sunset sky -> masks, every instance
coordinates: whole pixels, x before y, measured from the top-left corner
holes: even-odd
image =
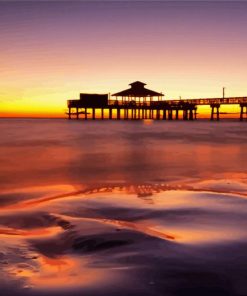
[[[222,87],[226,86],[226,96],[247,96],[247,2],[238,2],[168,1],[144,1],[138,2],[118,1],[106,2],[102,1],[60,2],[26,2],[18,1],[16,2],[0,2],[0,116],[63,116],[66,108],[66,99],[78,99],[81,92],[113,93],[127,88],[129,83],[138,80],[145,82],[148,88],[165,93],[167,99],[176,98],[222,97]],[[237,108],[224,108],[228,112],[238,112]]]

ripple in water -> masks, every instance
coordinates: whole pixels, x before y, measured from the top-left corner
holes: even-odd
[[[6,191],[1,194],[0,229],[1,250],[0,254],[1,274],[1,286],[6,295],[14,293],[18,295],[66,295],[70,293],[78,295],[83,292],[87,295],[115,295],[120,292],[129,295],[162,295],[163,291],[167,291],[168,295],[196,295],[204,289],[201,295],[243,295],[247,290],[245,282],[246,269],[245,264],[247,257],[246,247],[247,231],[247,184],[243,182],[231,182],[227,179],[216,182],[211,180],[200,182],[182,184],[107,184],[95,186],[79,186],[80,190],[64,185],[60,186],[25,188],[15,192],[27,197],[19,200],[12,198],[15,193]]]

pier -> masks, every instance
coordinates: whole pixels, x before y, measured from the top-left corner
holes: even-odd
[[[108,94],[89,94],[81,93],[79,100],[67,100],[68,111],[67,114],[69,119],[75,118],[77,119],[82,118],[86,120],[90,119],[94,120],[98,119],[102,120],[106,119],[113,120],[141,120],[145,119],[160,120],[188,120],[192,121],[197,119],[197,107],[204,105],[210,106],[211,110],[210,120],[220,120],[220,109],[221,105],[239,105],[240,109],[239,117],[240,121],[247,121],[247,97],[211,98],[190,99],[180,100],[165,100],[163,93],[150,90],[145,87],[146,84],[139,81],[137,81],[130,84],[130,88],[116,93],[111,96]]]

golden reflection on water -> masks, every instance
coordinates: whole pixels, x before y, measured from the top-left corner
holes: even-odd
[[[59,227],[50,227],[48,228],[41,228],[25,230],[20,229],[6,228],[0,228],[0,236],[10,237],[13,236],[34,237],[38,237],[40,236],[44,237],[49,236],[53,236],[58,234],[61,233],[61,228]]]
[[[79,258],[71,256],[63,256],[56,258],[49,258],[41,255],[37,258],[38,268],[18,268],[12,271],[18,277],[25,278],[28,282],[28,286],[38,290],[55,289],[61,289],[83,287],[89,286],[93,284],[95,285],[99,284],[107,279],[107,273],[102,269],[89,267],[90,261],[91,260],[83,258],[83,260]]]
[[[235,194],[242,197],[247,197],[247,183],[246,178],[243,180],[235,181],[231,181],[233,185],[236,184],[241,184],[241,190],[235,186],[229,186],[229,181],[224,179],[222,180],[206,180],[199,182],[186,182],[179,184],[173,184],[173,182],[164,184],[123,184],[119,185],[113,184],[93,186],[94,185],[87,186],[81,185],[77,186],[65,185],[46,186],[20,189],[19,191],[23,194],[36,194],[36,197],[25,200],[16,201],[10,204],[2,205],[0,211],[19,210],[37,207],[44,204],[58,200],[74,199],[79,198],[79,199],[91,197],[94,199],[103,194],[103,200],[110,200],[115,201],[124,195],[124,202],[121,202],[122,206],[129,204],[127,203],[148,204],[161,205],[162,203],[166,204],[170,202],[174,204],[178,204],[191,205],[191,199],[188,204],[188,196],[195,192],[208,192],[220,194]],[[169,197],[173,196],[173,199],[164,199],[162,195],[166,192],[169,192]],[[133,196],[138,197],[138,199],[133,199]],[[4,191],[3,194],[8,193],[8,191]],[[16,188],[14,192],[19,192]],[[215,187],[215,184],[221,185]],[[160,196],[159,193],[163,193]]]
[[[152,125],[154,122],[154,120],[150,119],[144,119],[143,121],[144,125]]]
[[[35,254],[27,260],[20,256],[25,264],[13,262],[3,267],[4,272],[8,273],[15,278],[24,279],[27,287],[39,290],[54,290],[84,287],[101,286],[108,282],[118,280],[118,276],[115,272],[117,268],[130,268],[129,264],[115,264],[113,268],[109,267],[110,258],[114,252],[110,250],[99,250],[100,257],[96,251],[90,254],[77,253],[72,247],[74,239],[92,235],[94,240],[109,240],[117,237],[120,241],[127,237],[131,242],[129,252],[133,254],[140,254],[152,251],[147,243],[159,241],[157,251],[160,257],[163,253],[162,244],[168,243],[174,246],[203,246],[207,244],[215,244],[238,241],[247,239],[245,215],[247,215],[247,210],[244,203],[247,196],[247,184],[245,176],[241,175],[241,178],[234,180],[230,184],[228,179],[209,180],[197,181],[180,184],[169,183],[159,184],[117,184],[81,185],[73,186],[61,185],[30,188],[19,190],[23,194],[31,195],[28,200],[16,201],[1,207],[0,214],[0,240],[4,243],[0,249],[4,254],[3,245],[10,251],[14,244],[22,246],[27,254]],[[36,244],[48,242],[48,251],[64,243],[61,253],[50,255],[30,247],[30,241]],[[11,216],[22,219],[25,214],[30,216],[30,225],[25,228],[10,226],[6,217]],[[53,219],[50,225],[45,224],[45,217],[43,226],[32,226],[32,220],[44,213]],[[116,247],[115,254],[124,257],[127,253],[124,247]],[[95,258],[104,258],[104,263],[100,266],[94,265]],[[68,250],[66,243],[70,246]]]

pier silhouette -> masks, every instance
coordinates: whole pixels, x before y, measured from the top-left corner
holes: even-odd
[[[67,112],[69,120],[70,119],[74,118],[79,119],[80,115],[83,115],[83,119],[99,119],[136,120],[148,119],[165,120],[191,120],[197,119],[197,107],[202,105],[211,107],[211,120],[220,120],[220,109],[221,105],[239,105],[240,109],[239,117],[240,121],[247,120],[247,97],[234,97],[224,98],[224,94],[222,98],[207,98],[175,100],[165,100],[163,93],[154,91],[146,88],[144,82],[137,81],[130,84],[130,88],[116,93],[111,96],[108,94],[91,94],[81,93],[79,100],[67,100],[68,112]],[[96,116],[96,111],[98,111],[98,115]]]

